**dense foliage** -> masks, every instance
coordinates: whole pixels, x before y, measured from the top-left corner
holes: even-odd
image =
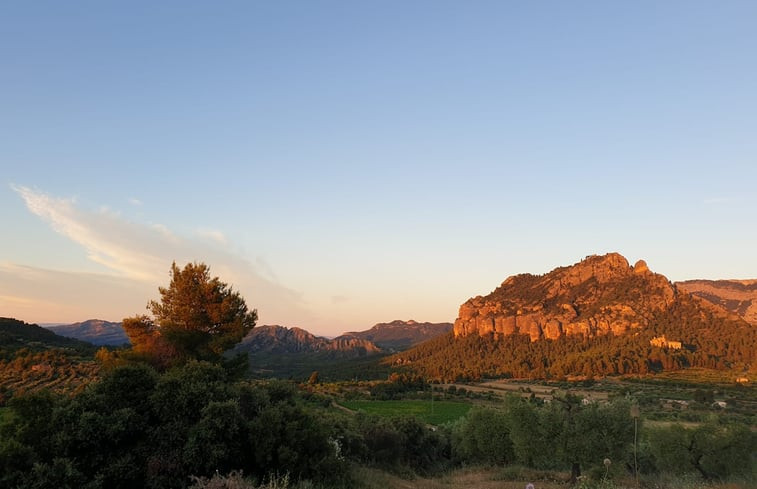
[[[757,435],[747,425],[719,422],[715,418],[691,429],[678,424],[639,429],[643,436],[639,437],[636,462],[633,457],[634,427],[629,401],[618,399],[606,404],[580,402],[578,398],[569,396],[546,404],[511,397],[502,409],[477,408],[451,426],[450,431],[453,458],[456,462],[504,465],[516,465],[539,469],[565,470],[572,469],[575,477],[583,469],[596,476],[605,472],[604,459],[610,459],[612,476],[633,475],[635,467],[644,475],[663,473],[680,475],[694,473],[706,480],[724,479],[735,477],[753,481],[757,475]]]
[[[290,384],[274,382],[258,386],[232,382],[223,368],[212,364],[192,362],[161,375],[145,365],[118,367],[75,397],[61,397],[45,392],[13,398],[9,403],[9,413],[0,428],[0,487],[117,488],[137,487],[166,488],[187,486],[191,475],[208,476],[218,471],[225,473],[238,468],[258,478],[277,471],[290,473],[294,478],[337,479],[344,474],[344,467],[331,440],[331,428],[306,406]]]
[[[455,421],[432,427],[417,417],[349,413],[337,408],[313,386],[282,381],[255,383],[235,381],[223,367],[205,362],[190,362],[161,374],[147,365],[118,366],[78,394],[68,398],[45,391],[14,397],[0,416],[0,488],[117,488],[122,487],[183,488],[195,481],[238,471],[258,481],[283,473],[292,480],[309,480],[327,487],[350,487],[349,463],[371,466],[401,474],[435,474],[461,465],[514,466],[594,475],[605,472],[604,459],[611,459],[610,477],[629,476],[637,466],[643,476],[658,473],[693,474],[706,479],[737,477],[753,481],[757,467],[757,435],[746,426],[715,417],[688,429],[676,424],[657,424],[648,428],[639,421],[638,465],[633,461],[634,421],[630,401],[620,396],[606,403],[587,402],[571,395],[556,396],[552,402],[514,397],[476,407]],[[399,378],[393,383],[415,385],[413,377]]]
[[[171,281],[168,287],[159,287],[160,301],[151,300],[148,304],[152,317],[142,315],[123,319],[123,326],[136,353],[140,354],[157,366],[163,367],[177,364],[192,359],[216,361],[221,359],[222,354],[242,339],[255,325],[257,318],[256,310],[250,311],[241,295],[217,277],[211,277],[208,266],[202,263],[189,263],[182,270],[174,263],[171,268]]]

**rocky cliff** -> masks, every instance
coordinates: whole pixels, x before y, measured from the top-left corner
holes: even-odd
[[[692,280],[676,283],[677,287],[714,304],[718,305],[739,316],[753,325],[757,325],[757,280]]]
[[[664,276],[652,272],[642,260],[631,266],[621,254],[611,253],[603,256],[592,255],[571,266],[561,267],[541,276],[526,274],[511,276],[489,295],[472,298],[461,306],[454,327],[454,336],[528,334],[533,342],[542,338],[555,339],[561,336],[582,334],[588,337],[600,336],[611,332],[617,335],[647,326],[653,314],[669,308],[676,300],[680,290]]]

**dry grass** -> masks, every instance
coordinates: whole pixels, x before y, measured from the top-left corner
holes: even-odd
[[[408,479],[375,469],[361,467],[354,470],[354,475],[360,483],[358,489],[525,489],[528,483],[532,483],[535,489],[562,489],[589,488],[636,489],[636,484],[632,478],[616,481],[607,481],[606,485],[598,481],[587,481],[574,487],[568,482],[569,474],[560,472],[544,472],[520,468],[490,468],[478,467],[458,469],[442,476],[431,478],[423,478],[419,477]],[[658,476],[642,480],[639,486],[642,489],[751,489],[755,487],[751,481],[737,482],[719,482],[707,483],[692,473],[687,476]]]
[[[502,480],[502,469],[480,468],[474,468],[460,469],[439,477],[431,478],[416,478],[409,480],[376,469],[364,468],[359,468],[356,474],[357,478],[363,483],[362,489],[497,489],[524,489],[529,481],[512,481]],[[535,489],[565,489],[569,486],[563,483],[548,481],[533,481]]]

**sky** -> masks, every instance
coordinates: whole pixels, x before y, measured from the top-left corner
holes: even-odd
[[[96,318],[114,321],[146,312],[145,307],[169,281],[170,263],[203,262],[259,311],[259,324],[295,325],[324,336],[365,329],[390,320],[455,321],[459,306],[470,297],[487,294],[513,273],[544,273],[594,254],[620,252],[632,263],[639,259],[672,280],[757,277],[757,1],[664,1],[300,1],[31,2],[9,0],[0,7],[0,315],[37,323],[64,323]]]

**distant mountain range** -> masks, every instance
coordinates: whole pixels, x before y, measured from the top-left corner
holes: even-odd
[[[402,350],[452,330],[452,323],[419,323],[413,320],[407,321],[396,320],[389,323],[378,323],[368,330],[360,332],[349,332],[332,339],[316,336],[303,329],[295,327],[289,328],[276,325],[257,326],[232,350],[238,352],[242,351],[250,353],[264,352],[269,353],[300,353],[331,352],[340,356],[365,356]]]
[[[289,328],[277,325],[266,325],[253,328],[242,341],[233,348],[233,352],[259,353],[298,354],[321,352],[329,352],[343,356],[363,356],[376,354],[381,352],[380,348],[371,342],[352,336],[340,336],[332,339],[316,336],[303,329],[295,327]]]
[[[114,346],[129,344],[129,340],[120,322],[112,322],[96,319],[91,319],[86,321],[69,324],[50,326],[46,326],[46,328],[58,335],[85,341],[97,346],[109,345]]]
[[[398,351],[406,349],[450,331],[454,328],[452,323],[432,323],[426,322],[420,323],[413,320],[405,321],[397,320],[387,323],[379,323],[375,325],[369,330],[360,332],[351,332],[345,333],[345,336],[352,336],[375,343],[379,347],[384,350],[391,351]]]
[[[368,330],[360,332],[350,332],[332,339],[314,335],[302,328],[267,325],[255,327],[240,344],[235,347],[235,351],[285,353],[342,352],[346,356],[360,356],[378,353],[400,351],[452,330],[452,323],[434,323],[396,320],[389,323],[378,323]],[[44,325],[46,329],[58,335],[88,342],[97,346],[109,345],[118,346],[130,343],[121,323],[94,319],[84,321],[71,324]]]

